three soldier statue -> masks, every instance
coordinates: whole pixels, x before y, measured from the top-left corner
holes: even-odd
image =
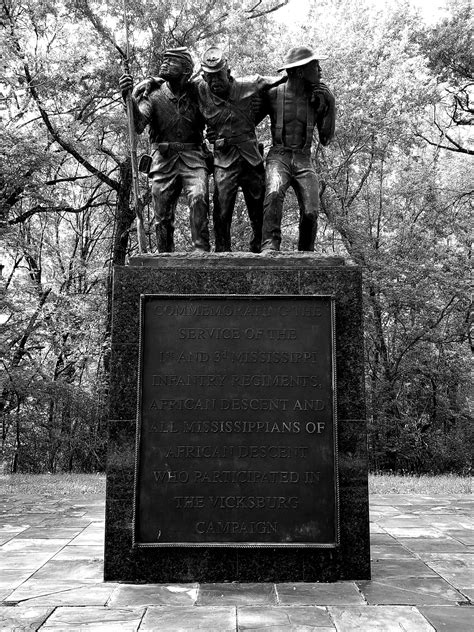
[[[148,125],[151,145],[151,164],[148,173],[152,186],[158,252],[173,252],[175,211],[180,194],[185,193],[189,207],[192,243],[195,251],[210,251],[209,222],[209,171],[214,172],[213,220],[216,252],[231,251],[231,223],[237,192],[241,188],[247,208],[251,229],[250,252],[280,251],[282,214],[285,194],[290,185],[296,193],[300,211],[298,251],[314,251],[319,205],[319,184],[311,157],[314,129],[317,128],[320,144],[327,145],[335,132],[335,99],[327,86],[322,82],[319,61],[326,58],[307,47],[299,46],[290,50],[279,72],[286,70],[286,76],[235,78],[231,75],[226,58],[220,49],[211,46],[203,55],[200,75],[192,77],[194,62],[186,48],[166,50],[158,77],[144,81],[133,90],[132,105],[136,132],[141,134]],[[269,114],[271,123],[272,145],[264,163],[262,147],[258,142],[255,128]],[[124,96],[134,87],[130,74],[120,77],[120,87]]]

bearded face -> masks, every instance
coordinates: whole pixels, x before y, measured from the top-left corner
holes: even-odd
[[[211,73],[204,72],[203,75],[204,79],[209,86],[211,92],[215,94],[220,97],[224,97],[228,95],[230,88],[230,73],[227,68],[223,68],[217,72]]]

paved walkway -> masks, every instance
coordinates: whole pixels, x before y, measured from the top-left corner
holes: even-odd
[[[340,582],[335,584],[300,583],[290,584],[238,584],[130,585],[103,583],[104,497],[38,500],[1,497],[0,561],[0,630],[89,630],[174,632],[193,630],[223,632],[231,631],[372,632],[426,632],[431,631],[470,632],[474,630],[473,608],[474,582],[471,562],[474,549],[472,497],[467,495],[437,497],[398,495],[374,495],[371,499],[373,581]]]

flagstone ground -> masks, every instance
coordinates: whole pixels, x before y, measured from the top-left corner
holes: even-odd
[[[429,632],[472,632],[474,628],[474,575],[473,571],[474,535],[473,502],[471,495],[371,495],[371,524],[372,580],[330,583],[305,583],[129,585],[103,582],[104,495],[36,501],[4,494],[0,499],[0,630],[65,630],[177,632],[181,631],[324,632]]]

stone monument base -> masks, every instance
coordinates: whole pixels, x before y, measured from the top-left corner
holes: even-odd
[[[245,253],[205,254],[165,254],[132,258],[128,266],[114,268],[112,351],[106,505],[105,580],[132,583],[207,582],[304,582],[370,579],[370,566],[361,274],[360,269],[338,258],[318,258],[310,253],[274,253],[263,256]],[[315,501],[313,516],[300,515],[302,503],[298,500],[304,476],[296,471],[303,461],[295,460],[290,472],[277,471],[281,485],[272,496],[219,496],[228,504],[240,498],[242,522],[218,524],[253,525],[253,506],[268,502],[268,524],[277,524],[276,498],[282,507],[293,499],[295,524],[313,525],[314,537],[291,534],[291,519],[287,524],[284,536],[266,535],[263,528],[255,527],[256,536],[241,536],[241,526],[223,529],[225,536],[209,536],[209,524],[216,519],[216,494],[223,494],[226,487],[178,487],[180,475],[188,483],[186,465],[200,461],[181,461],[180,471],[171,471],[177,457],[210,456],[211,444],[201,447],[201,436],[179,434],[179,406],[175,402],[200,401],[178,399],[186,390],[174,364],[165,364],[174,354],[167,345],[170,336],[159,337],[162,325],[151,312],[152,329],[144,337],[144,306],[147,300],[183,300],[194,294],[199,300],[232,298],[236,305],[262,303],[267,310],[279,308],[288,317],[288,301],[319,297],[334,306],[334,408],[333,412],[334,428],[334,466],[337,485],[327,491],[337,511],[337,536],[330,533],[324,542],[318,536],[327,517]],[[218,360],[223,348],[226,361],[221,365],[206,365],[200,378],[202,396],[220,404],[229,419],[225,431],[243,427],[247,413],[232,417],[230,401],[242,408],[233,389],[227,391],[229,362],[225,347],[213,347],[214,341],[199,341],[201,355],[212,349]],[[260,455],[260,469],[265,468],[265,455],[287,457],[290,442],[277,437],[258,447],[258,434],[233,436],[231,431],[227,436],[214,435],[214,455],[222,456],[234,440],[240,455]],[[324,428],[322,399],[294,399],[288,375],[269,376],[272,385],[280,381],[283,389],[271,391],[276,406],[302,408],[302,402],[313,402],[306,428]],[[256,341],[254,349],[291,349],[291,337],[297,342],[298,318],[290,329],[282,329],[265,341]],[[164,469],[151,472],[162,497],[141,480],[139,459],[155,458],[161,447]],[[232,321],[221,332],[223,337],[239,337],[240,332],[265,331],[265,319],[255,315],[255,328]],[[296,412],[291,422],[284,410],[282,419],[261,413],[255,419],[266,419],[266,429],[273,420],[276,430],[303,427]],[[175,326],[185,350],[186,339],[209,336],[209,328],[182,327],[167,320],[167,327]],[[165,501],[173,502],[173,514],[166,537],[155,527],[156,515],[166,515]],[[315,375],[304,375],[302,364],[292,381],[317,387]],[[194,510],[201,518],[192,536],[186,537],[187,521]],[[154,429],[142,430],[150,408],[156,408]],[[173,525],[182,514],[184,533],[173,541]],[[214,482],[222,482],[219,468],[224,461],[216,459],[213,466]],[[193,416],[185,411],[182,424],[193,430]],[[151,383],[158,396],[150,403],[145,392]],[[137,526],[141,504],[145,505],[142,534]],[[163,373],[151,376],[147,362],[163,368]],[[303,432],[295,448],[306,458]],[[272,470],[285,470],[284,461],[272,461]],[[314,488],[316,497],[327,482],[325,477]],[[311,494],[306,492],[308,507],[312,511]],[[158,399],[165,392],[177,399]],[[267,402],[256,397],[245,402]],[[245,374],[251,374],[251,365],[245,365]],[[150,343],[158,347],[149,355]],[[243,485],[241,494],[252,493]],[[245,466],[250,472],[255,460]],[[243,382],[239,374],[233,382]],[[194,490],[184,497],[183,490]],[[299,309],[307,317],[311,312]]]

